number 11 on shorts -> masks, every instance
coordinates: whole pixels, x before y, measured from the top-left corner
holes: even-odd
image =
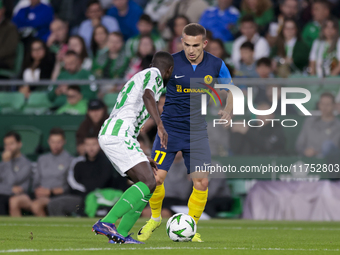
[[[155,156],[154,161],[161,165],[166,155],[166,152],[163,151],[155,150],[156,155]],[[158,158],[161,153],[161,157],[159,161],[160,162],[157,162]]]

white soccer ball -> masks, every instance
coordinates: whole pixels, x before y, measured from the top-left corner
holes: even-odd
[[[174,215],[168,220],[166,227],[167,234],[171,240],[178,242],[184,242],[191,241],[194,236],[196,233],[196,229],[197,227],[195,222],[193,218],[190,216],[186,214],[182,213],[178,213]]]

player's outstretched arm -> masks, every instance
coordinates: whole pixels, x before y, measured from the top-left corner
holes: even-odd
[[[226,127],[230,125],[231,117],[232,117],[233,101],[233,96],[231,92],[229,90],[228,93],[227,102],[225,107],[224,110],[220,110],[219,113],[219,114],[221,117],[221,119],[226,119],[228,121],[226,125],[225,125]]]
[[[158,132],[161,142],[161,147],[167,149],[168,135],[164,127],[158,111],[158,108],[156,102],[154,98],[154,93],[153,91],[149,89],[145,89],[145,91],[143,97],[144,104],[148,112],[155,122],[157,126]]]

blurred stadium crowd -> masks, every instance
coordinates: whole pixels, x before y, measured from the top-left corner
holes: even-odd
[[[233,77],[252,78],[278,78],[300,77],[306,79],[307,85],[316,77],[336,77],[340,75],[340,42],[339,33],[340,1],[334,0],[155,0],[0,0],[0,81],[4,82],[19,78],[31,85],[0,86],[0,123],[3,140],[3,151],[0,166],[0,214],[20,215],[30,213],[39,216],[84,215],[93,216],[110,207],[112,203],[129,184],[113,173],[111,165],[101,151],[96,138],[102,124],[114,105],[125,80],[149,66],[153,55],[156,51],[163,50],[173,53],[182,50],[181,35],[184,26],[191,22],[201,23],[207,30],[208,44],[206,51],[224,60]],[[303,119],[295,108],[287,108],[287,114],[295,116],[306,123],[288,134],[279,124],[273,128],[267,124],[260,128],[253,129],[239,125],[229,128],[223,137],[213,130],[208,130],[211,141],[220,141],[211,146],[213,156],[275,156],[298,155],[304,157],[331,158],[332,162],[340,155],[340,122],[336,115],[340,110],[340,100],[339,85],[307,87],[313,94],[307,109],[319,111],[319,116]],[[179,152],[166,183],[165,215],[171,215],[171,205],[183,203],[190,194],[190,183],[185,176],[183,160]],[[235,215],[240,214],[240,200],[231,197],[229,188],[224,180],[216,178],[210,184],[207,211],[210,216],[216,216],[218,212],[234,210]],[[153,140],[157,130],[151,118],[144,127],[138,139],[146,154],[150,154]],[[269,109],[272,102],[272,88],[282,89],[278,84],[259,88],[255,101],[258,109]],[[77,128],[66,138],[68,130],[59,126],[60,116],[73,115],[77,121]],[[52,129],[40,130],[39,116],[54,115],[57,121]],[[34,116],[35,126],[20,125],[25,115]],[[256,116],[260,119],[279,117],[280,106],[271,116]],[[33,84],[42,80],[51,80],[48,88]],[[26,156],[37,163],[31,164],[21,151],[26,146],[28,152]],[[165,99],[163,94],[159,103],[159,111],[162,112]],[[80,86],[73,81],[88,80],[90,84]],[[15,125],[6,123],[6,116],[13,116]],[[113,80],[98,86],[96,80]],[[62,84],[54,85],[52,81],[66,81]],[[187,191],[179,192],[184,187],[189,187]]]

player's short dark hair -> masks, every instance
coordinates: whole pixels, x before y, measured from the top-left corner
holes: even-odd
[[[89,139],[98,138],[98,134],[92,131],[90,131],[86,134],[85,139]]]
[[[185,34],[191,36],[197,36],[202,35],[203,40],[207,39],[206,38],[206,29],[201,25],[197,23],[191,23],[187,25],[186,25],[183,30],[183,34]]]
[[[65,140],[65,134],[64,130],[58,127],[55,127],[51,129],[49,135],[49,136],[56,135],[61,135]]]
[[[327,8],[330,12],[331,10],[331,5],[329,1],[325,0],[314,0],[313,4],[320,4]]]
[[[101,4],[99,0],[90,0],[87,5],[87,10],[91,5],[96,4],[100,5],[101,8]]]
[[[262,57],[264,58],[261,58],[257,61],[256,66],[257,67],[264,65],[264,66],[271,67],[271,59],[266,57]]]
[[[75,51],[71,50],[68,50],[65,54],[65,56],[74,56],[78,58],[80,58],[79,53],[78,55]]]
[[[167,70],[171,67],[174,66],[174,61],[172,56],[170,53],[163,51],[158,51],[153,57],[152,62],[152,66],[159,68],[161,70]]]
[[[332,103],[335,103],[336,102],[335,97],[332,93],[328,92],[325,92],[321,94],[320,99],[321,101],[321,98],[326,97],[330,98],[332,101]]]
[[[240,24],[248,22],[254,23],[255,25],[255,20],[253,16],[251,15],[247,15],[243,16],[240,20]]]
[[[4,138],[13,137],[14,137],[17,142],[21,142],[21,138],[20,134],[14,131],[9,131],[9,132],[5,134]]]
[[[153,25],[153,22],[150,16],[146,14],[142,14],[139,19],[139,21],[144,21],[148,23]]]
[[[70,85],[68,88],[68,90],[73,90],[78,92],[81,93],[81,89],[80,86],[76,85]]]
[[[251,49],[249,50],[254,51],[254,44],[252,42],[248,41],[244,42],[241,46],[240,49]]]

